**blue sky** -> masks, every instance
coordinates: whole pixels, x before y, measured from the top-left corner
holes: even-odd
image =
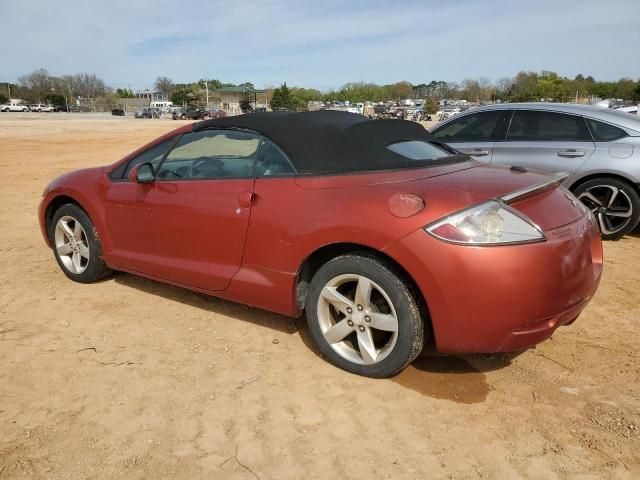
[[[14,2],[2,1],[3,26],[0,30],[0,81],[14,81],[21,75],[43,66],[52,74],[95,72],[112,87],[150,88],[158,75],[165,75],[180,83],[209,77],[235,83],[252,81],[258,88],[282,83],[324,89],[336,88],[349,81],[388,83],[403,80],[419,83],[435,80],[460,81],[467,77],[496,79],[514,75],[521,70],[553,70],[563,75],[590,74],[603,81],[625,77],[640,78],[640,0],[535,0],[386,0],[315,0],[212,1],[170,0],[111,0],[107,1],[33,0]]]

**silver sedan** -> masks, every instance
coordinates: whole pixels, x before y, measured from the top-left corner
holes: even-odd
[[[435,140],[443,142],[484,162],[503,164],[554,173],[564,171],[570,174],[564,183],[596,216],[604,239],[616,239],[632,231],[640,221],[640,117],[613,110],[577,104],[524,103],[520,104],[503,104],[471,109],[447,120],[432,129],[429,135]]]

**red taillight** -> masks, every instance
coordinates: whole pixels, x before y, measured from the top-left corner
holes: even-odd
[[[443,224],[432,230],[432,233],[444,239],[460,242],[467,242],[471,240],[471,238],[463,233],[460,229],[453,225],[449,224]]]
[[[425,208],[425,203],[423,199],[417,195],[408,193],[400,193],[391,197],[388,204],[390,213],[395,216],[401,218],[409,217],[416,214]]]

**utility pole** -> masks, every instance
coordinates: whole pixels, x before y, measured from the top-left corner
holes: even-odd
[[[204,82],[206,93],[206,109],[210,108],[209,107],[209,101],[208,86],[208,82],[206,79]]]

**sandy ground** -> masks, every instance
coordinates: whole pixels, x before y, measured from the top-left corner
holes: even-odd
[[[605,245],[605,272],[598,295],[574,325],[560,329],[551,340],[523,354],[448,358],[422,357],[394,380],[369,380],[340,371],[323,360],[311,343],[305,323],[121,273],[94,285],[73,284],[61,272],[39,234],[36,211],[42,189],[54,176],[79,167],[107,164],[182,122],[80,114],[0,114],[0,445],[0,478],[179,478],[283,479],[292,478],[640,478],[640,341],[639,328],[640,240],[637,235]]]

